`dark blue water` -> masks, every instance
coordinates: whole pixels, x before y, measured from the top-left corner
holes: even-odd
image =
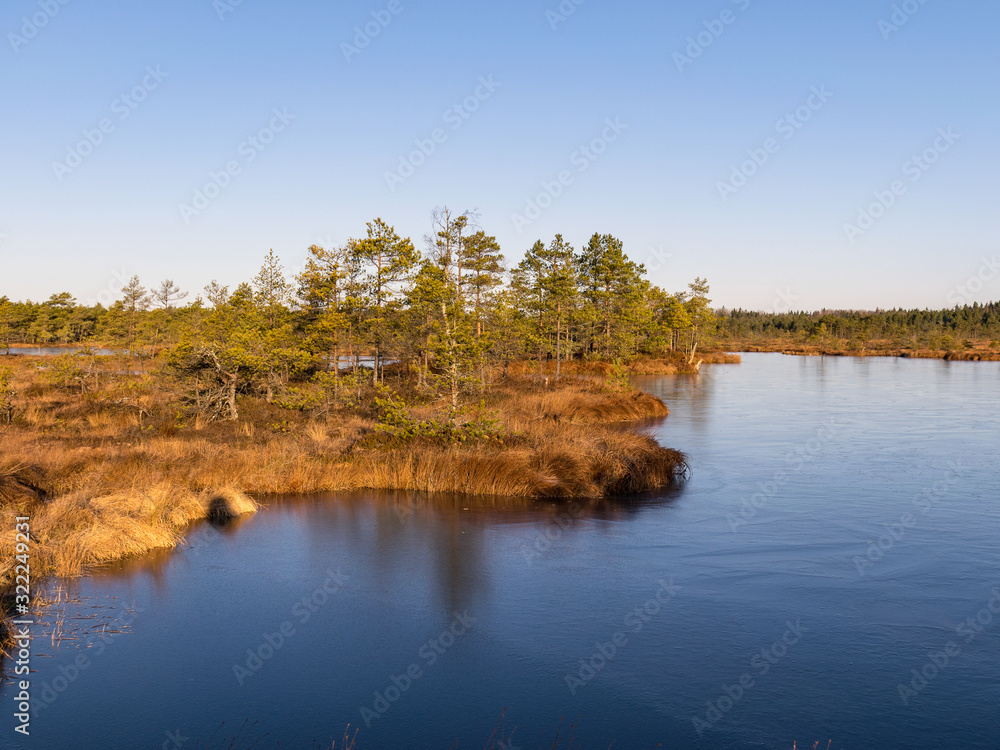
[[[191,534],[191,546],[71,584],[61,611],[64,631],[80,638],[55,649],[38,628],[32,687],[38,706],[27,742],[11,731],[11,688],[4,688],[0,746],[15,748],[150,748],[223,746],[248,718],[256,723],[239,747],[327,748],[348,726],[360,728],[357,748],[483,748],[502,715],[507,747],[538,748],[572,723],[581,748],[790,748],[797,747],[934,749],[1000,748],[1000,518],[997,455],[1000,444],[1000,364],[748,355],[741,366],[706,368],[700,377],[646,377],[637,382],[668,401],[672,416],[650,429],[662,443],[688,452],[693,475],[685,488],[636,501],[507,509],[467,500],[384,494],[280,503],[227,530],[200,527]]]

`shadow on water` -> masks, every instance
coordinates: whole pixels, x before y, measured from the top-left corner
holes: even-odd
[[[234,518],[214,517],[192,524],[178,548],[154,550],[146,554],[97,567],[88,572],[89,579],[143,583],[156,591],[165,586],[170,566],[177,558],[196,559],[209,547],[227,541],[237,543],[242,530],[276,522],[282,516],[298,517],[301,523],[296,525],[306,537],[302,542],[321,552],[335,536],[339,544],[348,544],[386,571],[406,566],[414,536],[433,535],[433,544],[427,545],[437,557],[435,567],[442,601],[452,608],[463,606],[472,591],[485,584],[481,571],[486,568],[482,538],[484,529],[512,525],[525,525],[557,530],[561,538],[593,532],[595,523],[624,523],[649,510],[671,506],[682,496],[686,483],[680,480],[667,487],[637,495],[599,498],[536,499],[409,491],[366,491],[298,496],[270,496],[258,498],[263,507],[258,514]]]

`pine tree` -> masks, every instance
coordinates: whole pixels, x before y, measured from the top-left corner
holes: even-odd
[[[212,280],[204,289],[206,296],[213,307],[218,307],[226,303],[229,298],[229,290],[228,286],[220,285],[216,280]]]
[[[298,296],[302,303],[305,330],[307,334],[309,349],[324,356],[324,361],[333,363],[334,394],[339,391],[340,349],[342,335],[348,328],[347,317],[341,309],[345,294],[346,266],[346,249],[327,250],[317,245],[308,247],[308,255],[304,270],[295,278],[298,284]]]
[[[150,303],[150,298],[146,289],[142,285],[138,276],[133,275],[122,291],[123,299],[123,305],[128,317],[128,349],[129,353],[133,352],[136,333],[136,325],[138,313],[147,309]]]
[[[579,261],[589,338],[588,349],[592,352],[600,352],[605,358],[614,359],[634,354],[635,330],[643,313],[645,294],[649,286],[643,278],[645,269],[631,261],[624,252],[623,243],[611,235],[595,234],[581,253]]]
[[[163,281],[157,289],[152,292],[151,297],[153,302],[161,308],[168,310],[172,308],[174,302],[184,299],[188,296],[188,292],[183,292],[176,285],[173,280],[168,279]]]
[[[425,259],[421,264],[407,295],[408,308],[411,322],[410,327],[417,339],[413,347],[416,354],[421,357],[422,361],[418,377],[418,386],[422,388],[426,386],[429,380],[430,362],[432,351],[432,338],[439,327],[437,323],[442,304],[447,304],[452,295],[452,290],[446,271],[435,260]]]
[[[291,293],[291,286],[285,278],[283,267],[272,248],[265,257],[264,263],[253,282],[256,302],[266,316],[268,328],[273,331],[279,324],[287,310],[286,306],[290,299]]]
[[[697,277],[690,285],[684,306],[691,321],[692,335],[689,362],[693,363],[696,351],[702,337],[706,331],[715,326],[716,322],[716,317],[710,306],[712,301],[707,296],[710,290],[707,280]]]
[[[540,376],[543,372],[543,357],[546,338],[545,331],[545,321],[547,301],[547,292],[544,282],[545,270],[543,256],[546,250],[544,243],[539,239],[525,254],[525,256],[511,274],[511,284],[522,310],[533,323],[525,332],[525,344],[537,352],[538,370]]]
[[[486,354],[492,344],[489,335],[484,335],[484,318],[488,309],[492,307],[494,292],[503,284],[503,256],[499,245],[495,237],[486,235],[484,231],[478,230],[463,241],[463,256],[467,271],[467,290],[472,308],[475,337],[476,356],[479,362],[480,388],[486,389]]]
[[[483,334],[482,320],[485,307],[489,304],[491,295],[503,283],[503,256],[499,245],[495,237],[486,235],[484,231],[479,230],[464,240],[463,247],[463,256],[468,276],[467,285],[472,304],[477,337]]]
[[[15,329],[15,308],[13,303],[5,296],[0,297],[0,340],[4,345],[6,354],[10,355],[10,345]]]
[[[380,219],[367,223],[367,238],[360,240],[352,240],[349,247],[365,270],[369,298],[373,308],[368,324],[374,349],[373,383],[379,383],[382,360],[383,329],[386,323],[386,307],[399,293],[395,285],[407,278],[420,258],[409,238],[400,238],[393,228]]]
[[[539,280],[544,290],[544,297],[554,329],[555,340],[556,378],[560,378],[562,358],[570,353],[568,334],[578,295],[578,281],[576,260],[572,246],[565,242],[561,234],[557,234],[550,245],[536,253],[543,269]]]

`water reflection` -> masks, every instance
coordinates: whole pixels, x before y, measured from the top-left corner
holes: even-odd
[[[241,531],[285,517],[293,520],[298,539],[297,549],[303,560],[329,555],[332,543],[353,557],[369,559],[383,586],[396,586],[420,566],[414,561],[423,558],[434,573],[436,603],[448,610],[474,607],[477,597],[490,591],[490,553],[486,540],[486,530],[506,526],[536,529],[523,545],[524,563],[554,540],[569,542],[574,535],[590,533],[596,525],[626,523],[644,512],[671,506],[684,494],[685,484],[679,481],[672,486],[636,496],[595,499],[545,500],[402,491],[370,491],[295,497],[270,496],[261,499],[263,510],[256,516],[245,516],[223,523],[205,521],[194,524],[177,550],[156,550],[145,555],[94,569],[90,576],[93,581],[145,586],[161,592],[174,565],[196,570],[205,560],[206,550],[220,544],[239,544]]]

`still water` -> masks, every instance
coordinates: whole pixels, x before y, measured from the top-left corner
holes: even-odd
[[[20,355],[41,356],[60,356],[68,354],[72,355],[74,354],[90,352],[96,355],[103,356],[109,356],[115,354],[114,350],[103,348],[69,347],[51,347],[41,346],[37,347],[17,346],[12,345],[10,349],[0,352],[0,354],[8,354],[12,356]]]
[[[357,748],[482,748],[501,719],[508,748],[548,747],[563,719],[583,748],[790,748],[803,747],[934,749],[1000,748],[1000,514],[997,455],[1000,444],[1000,368],[997,364],[747,355],[742,365],[706,367],[700,377],[642,377],[636,384],[666,400],[672,416],[642,428],[689,455],[692,475],[685,487],[630,501],[511,507],[480,501],[401,494],[341,496],[275,502],[256,516],[223,530],[204,525],[192,531],[189,546],[68,584],[68,601],[49,611],[47,629],[37,625],[32,689],[38,705],[27,741],[11,731],[11,687],[4,687],[0,746],[14,748],[168,748],[226,746],[249,718],[240,747],[325,748],[349,725],[360,728]],[[55,648],[45,637],[57,613],[70,639]]]

